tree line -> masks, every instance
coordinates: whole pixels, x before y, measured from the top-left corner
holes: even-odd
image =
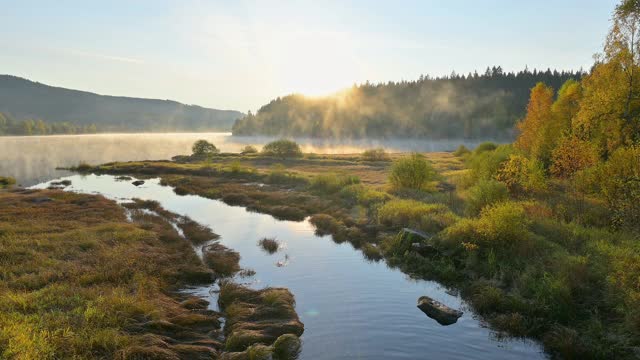
[[[0,113],[0,136],[5,135],[39,135],[62,134],[79,134],[96,133],[98,130],[96,124],[80,125],[69,122],[46,122],[40,119],[29,119],[17,120],[7,114]]]
[[[516,72],[506,72],[499,66],[493,66],[480,74],[476,72],[463,75],[453,73],[449,76],[439,77],[422,76],[414,81],[360,84],[333,95],[322,97],[306,97],[297,93],[277,98],[260,108],[256,114],[251,113],[235,121],[233,135],[258,135],[356,138],[371,137],[485,138],[512,138],[514,134],[514,125],[523,117],[530,89],[538,82],[543,82],[557,88],[570,79],[579,80],[585,75],[583,71],[532,70],[526,69]]]

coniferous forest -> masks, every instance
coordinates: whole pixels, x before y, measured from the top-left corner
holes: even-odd
[[[233,135],[259,135],[357,138],[369,137],[382,138],[389,137],[444,138],[512,138],[515,124],[524,114],[530,90],[537,82],[543,82],[556,89],[569,79],[578,80],[585,74],[581,71],[564,71],[550,70],[542,71],[525,69],[516,73],[506,72],[499,66],[493,66],[480,75],[476,72],[465,75],[452,74],[444,77],[421,76],[418,80],[373,84],[368,82],[326,97],[307,97],[297,94],[280,97],[261,107],[255,115],[251,113],[236,121],[233,127]]]

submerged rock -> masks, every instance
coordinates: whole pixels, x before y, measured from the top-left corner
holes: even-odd
[[[137,181],[133,181],[132,184],[136,186],[139,186],[144,184],[146,182],[142,180],[135,180]]]
[[[418,303],[417,307],[425,313],[426,315],[435,320],[440,324],[445,326],[450,325],[456,323],[458,319],[463,315],[463,312],[458,310],[453,309],[441,303],[426,296],[423,296],[418,299]]]

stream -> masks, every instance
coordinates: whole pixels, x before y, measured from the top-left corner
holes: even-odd
[[[69,180],[73,183],[64,190],[98,194],[121,202],[134,198],[157,201],[167,210],[190,218],[209,227],[220,236],[221,244],[240,252],[242,268],[256,270],[256,275],[236,280],[255,288],[274,286],[288,287],[296,298],[296,309],[305,326],[301,359],[414,359],[422,358],[445,359],[546,359],[539,344],[532,341],[517,339],[501,339],[478,319],[460,297],[441,286],[436,282],[412,279],[397,269],[389,268],[384,261],[370,262],[348,243],[337,244],[328,236],[316,236],[312,225],[307,221],[297,222],[277,220],[268,215],[251,212],[241,207],[230,206],[220,201],[191,195],[177,196],[171,187],[159,185],[159,179],[146,180],[145,184],[136,187],[129,181],[118,181],[111,175],[73,175],[54,180]],[[454,308],[463,310],[464,314],[455,325],[443,326],[428,317],[416,307],[417,299],[424,294]],[[271,256],[256,244],[263,237],[275,237],[281,244],[280,250]],[[210,300],[212,308],[216,308],[215,284],[187,290]],[[47,188],[49,181],[32,186],[34,188]]]

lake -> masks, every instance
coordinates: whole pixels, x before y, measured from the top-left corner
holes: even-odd
[[[170,159],[172,156],[191,153],[191,146],[197,139],[205,139],[213,143],[223,152],[238,152],[246,145],[255,145],[259,147],[275,139],[271,137],[241,137],[233,136],[229,133],[146,133],[142,134],[110,134],[31,136],[15,136],[0,137],[0,176],[13,176],[21,185],[28,186],[57,177],[70,174],[55,167],[70,167],[82,162],[98,164],[114,161],[154,160]],[[422,151],[451,151],[461,144],[471,148],[476,146],[481,140],[472,141],[460,139],[442,140],[393,139],[383,140],[366,139],[358,140],[342,140],[297,138],[304,152],[327,153],[358,153],[370,148],[383,147],[391,152]]]

